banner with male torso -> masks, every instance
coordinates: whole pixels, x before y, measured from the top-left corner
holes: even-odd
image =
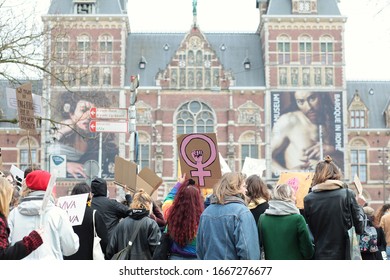
[[[299,90],[292,92],[271,92],[271,118],[272,132],[270,141],[272,157],[272,169],[273,177],[277,178],[281,172],[288,171],[314,171],[316,164],[327,155],[331,156],[333,160],[342,171],[344,168],[344,136],[342,92],[321,92],[306,90]]]
[[[216,184],[221,177],[221,169],[219,159],[219,154],[217,144],[216,133],[195,133],[193,134],[185,134],[177,136],[177,141],[180,163],[182,174],[186,173],[186,178],[192,178],[200,187],[211,188]]]

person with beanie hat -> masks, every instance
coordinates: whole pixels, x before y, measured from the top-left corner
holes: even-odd
[[[129,215],[130,211],[129,207],[128,207],[114,199],[111,199],[107,196],[108,192],[107,188],[107,184],[105,180],[101,178],[94,178],[91,183],[91,189],[93,196],[91,207],[97,210],[101,215],[106,225],[108,233],[107,236],[108,240],[110,240],[112,234],[121,219],[126,217]]]
[[[42,231],[37,229],[32,231],[26,236],[24,236],[21,240],[17,242],[12,246],[10,246],[8,238],[10,232],[7,221],[7,217],[9,213],[9,205],[11,201],[14,190],[14,188],[9,181],[5,178],[0,177],[0,260],[19,260],[25,257],[42,245],[43,242],[41,237]]]
[[[27,175],[25,179],[21,195],[21,199],[19,205],[10,212],[8,219],[10,231],[11,232],[9,238],[12,245],[19,241],[36,227],[36,225],[42,225],[43,233],[43,245],[24,258],[33,260],[44,259],[57,259],[62,260],[64,256],[68,256],[74,254],[79,249],[79,240],[78,235],[74,232],[66,211],[55,205],[54,197],[51,196],[45,208],[42,209],[43,200],[51,175],[49,172],[42,170],[34,170]]]

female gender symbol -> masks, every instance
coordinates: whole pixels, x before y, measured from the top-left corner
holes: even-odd
[[[197,168],[197,170],[191,170],[191,176],[195,178],[195,176],[199,178],[199,185],[204,187],[204,177],[210,177],[212,173],[208,170],[206,170],[203,168],[210,166],[212,162],[216,159],[216,149],[215,144],[212,139],[205,135],[201,134],[192,134],[185,137],[182,141],[180,149],[183,159],[186,163],[188,165],[192,167]],[[201,139],[205,141],[209,144],[210,152],[210,156],[207,161],[203,164],[203,150],[195,150],[191,152],[192,157],[196,162],[191,161],[188,157],[186,153],[186,147],[192,139]]]

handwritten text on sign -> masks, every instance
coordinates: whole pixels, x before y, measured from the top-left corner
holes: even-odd
[[[67,196],[66,196],[58,198],[58,202],[57,205],[61,208],[66,211],[69,217],[69,220],[72,225],[72,226],[79,225],[82,223],[84,217],[87,199],[88,197],[88,193],[83,194]]]
[[[30,84],[24,84],[16,89],[16,94],[18,107],[19,123],[19,127],[22,129],[30,130],[34,130],[35,128],[34,109],[32,97],[32,85]]]

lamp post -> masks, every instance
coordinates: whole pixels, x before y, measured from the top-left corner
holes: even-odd
[[[385,205],[386,201],[386,181],[388,173],[389,155],[388,157],[389,149],[386,147],[382,147],[382,148],[378,150],[378,161],[382,166],[382,170],[383,188],[383,202]]]

